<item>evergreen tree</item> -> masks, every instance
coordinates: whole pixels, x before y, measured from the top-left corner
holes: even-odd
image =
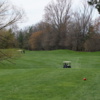
[[[89,5],[94,6],[95,6],[96,10],[97,9],[100,15],[100,0],[89,0],[88,3]]]

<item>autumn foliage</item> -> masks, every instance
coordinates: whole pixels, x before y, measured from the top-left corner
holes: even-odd
[[[48,4],[45,8],[45,11],[43,21],[40,22],[30,27],[28,27],[24,29],[17,32],[17,35],[14,36],[14,35],[8,32],[1,32],[0,34],[3,36],[0,36],[0,47],[3,48],[9,48],[14,47],[17,39],[18,44],[18,48],[26,49],[31,50],[47,50],[64,49],[68,49],[78,51],[100,51],[100,17],[95,19],[95,20],[92,18],[94,13],[93,12],[93,8],[88,5],[89,4],[83,3],[82,5],[82,9],[79,8],[77,11],[73,11],[72,9],[72,5],[71,0],[55,0],[56,2],[53,1]],[[4,36],[5,38],[5,39],[3,38]],[[6,39],[7,41],[4,40]]]
[[[42,40],[41,42],[42,38],[41,38],[43,34],[43,31],[39,31],[34,33],[30,36],[29,43],[29,44],[32,50],[37,50],[41,48],[41,44]]]

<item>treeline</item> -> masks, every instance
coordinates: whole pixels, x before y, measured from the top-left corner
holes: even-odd
[[[72,4],[70,0],[56,0],[56,2],[52,2],[45,7],[45,12],[43,21],[25,30],[20,32],[17,38],[19,42],[21,49],[22,47],[31,50],[46,50],[63,49],[67,49],[79,51],[100,51],[100,19],[99,17],[94,20],[93,19],[93,8],[92,8],[86,3],[82,4],[81,9],[77,10],[77,12],[73,11],[72,8]]]
[[[41,22],[34,26],[30,28],[29,28],[28,32],[26,29],[26,31],[22,31],[17,34],[18,35],[17,37],[17,41],[19,45],[20,48],[22,48],[30,50],[46,50],[63,49],[68,49],[78,51],[100,51],[100,23],[98,23],[99,18],[98,20],[97,18],[94,24],[95,25],[91,25],[86,33],[80,32],[82,31],[86,31],[81,29],[83,28],[76,26],[79,24],[71,23],[69,24],[71,25],[69,29],[70,30],[66,30],[62,29],[60,32],[62,33],[57,33],[59,32],[55,31],[54,26],[53,28],[50,24],[43,22]],[[63,31],[68,31],[67,33]]]
[[[70,0],[56,0],[56,2],[52,2],[48,4],[45,8],[45,12],[44,16],[43,21],[40,22],[30,27],[28,27],[22,30],[16,31],[12,31],[13,29],[8,30],[2,29],[4,30],[0,31],[0,48],[19,48],[31,50],[45,50],[64,49],[68,49],[78,51],[100,51],[100,17],[93,19],[93,7],[91,7],[86,3],[82,4],[80,9],[79,9],[76,11],[73,10],[72,4]],[[6,41],[4,40],[6,39]],[[5,39],[4,38],[5,36]]]

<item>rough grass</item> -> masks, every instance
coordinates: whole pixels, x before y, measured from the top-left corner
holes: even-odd
[[[12,61],[16,64],[9,64],[11,63],[5,61],[5,63],[4,64],[0,64],[0,100],[100,100],[100,94],[99,96],[100,90],[100,52],[78,52],[67,50],[55,50],[53,51],[26,51],[26,54],[24,54],[19,58]],[[72,68],[70,69],[64,69],[62,68],[63,66],[62,62],[66,60],[70,60],[72,63]],[[87,79],[86,81],[82,81],[85,76]]]
[[[21,53],[17,51],[19,50],[17,49],[0,49],[0,61],[3,60],[7,59],[8,58],[13,58],[13,59],[21,56]]]

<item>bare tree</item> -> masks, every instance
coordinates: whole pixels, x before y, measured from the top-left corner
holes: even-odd
[[[0,1],[0,30],[6,27],[18,22],[22,20],[24,13],[25,12],[21,9],[18,9],[18,8],[14,6],[9,4],[9,2],[5,1]]]
[[[99,17],[96,19],[95,20],[93,24],[90,28],[89,32],[88,33],[88,39],[85,41],[84,46],[85,47],[85,51],[100,51],[100,17]]]
[[[54,45],[58,47],[57,48],[62,45],[66,36],[68,24],[69,24],[71,9],[71,0],[56,0],[55,2],[53,1],[48,5],[46,6],[45,11],[45,16],[44,14],[45,20],[46,22],[50,24],[48,25],[51,25],[54,38],[56,40],[54,44],[56,44]]]
[[[18,8],[12,5],[6,0],[2,0],[1,2],[0,0],[0,31],[7,27],[9,27],[9,26],[19,22],[22,21],[23,17],[24,15],[25,17],[24,12],[22,9],[18,9]],[[4,57],[9,58],[7,55],[7,54],[4,53],[0,50],[1,59],[2,58],[6,58]],[[8,41],[6,38],[0,35],[0,39],[4,38],[3,39],[3,41]]]
[[[74,13],[73,16],[72,23],[71,27],[72,27],[70,31],[72,32],[70,32],[72,36],[72,41],[73,49],[76,50],[80,50],[78,51],[84,50],[83,46],[84,47],[83,45],[85,41],[86,37],[87,34],[92,23],[92,19],[93,15],[92,17],[93,12],[93,8],[88,6],[88,4],[84,3],[83,2],[80,10],[79,8],[79,11]]]

